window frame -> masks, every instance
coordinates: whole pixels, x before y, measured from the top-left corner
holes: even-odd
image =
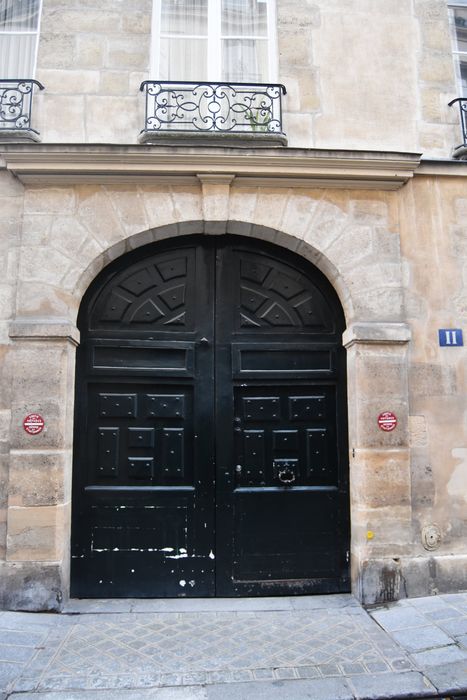
[[[268,52],[268,73],[266,83],[277,83],[278,79],[277,23],[276,18],[276,0],[260,0],[267,5],[267,37],[262,37],[251,35],[238,37],[234,36],[223,37],[221,29],[221,0],[208,0],[208,23],[207,36],[194,35],[177,35],[163,34],[164,38],[181,37],[185,39],[207,39],[207,66],[218,66],[220,71],[222,64],[222,57],[221,48],[223,39],[259,39],[267,42]],[[151,29],[152,33],[150,68],[151,77],[159,80],[160,70],[161,26],[161,0],[153,0]],[[219,71],[216,77],[209,75],[207,82],[223,82]]]
[[[34,79],[36,74],[37,66],[38,52],[41,27],[43,0],[39,0],[38,5],[38,20],[36,30],[5,30],[0,28],[0,36],[35,36],[35,42],[33,60],[31,74],[26,76],[21,74],[12,79],[25,80]],[[5,77],[0,74],[0,78]]]
[[[452,0],[447,3],[449,24],[452,47],[452,55],[454,64],[455,76],[457,92],[459,96],[467,98],[467,86],[463,86],[460,70],[460,57],[465,57],[465,62],[467,65],[467,50],[463,51],[459,51],[457,48],[457,41],[455,29],[454,9],[465,9],[467,12],[467,0]]]

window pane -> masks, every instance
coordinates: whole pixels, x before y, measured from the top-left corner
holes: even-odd
[[[162,33],[186,35],[207,35],[207,4],[208,0],[161,0],[161,29]]]
[[[467,51],[467,9],[453,8],[454,30],[454,38],[455,50],[460,51]]]
[[[459,56],[457,58],[459,59],[456,67],[457,69],[457,73],[458,85],[461,91],[459,96],[463,97],[467,97],[467,57]]]
[[[267,3],[263,0],[222,0],[222,34],[224,37],[231,36],[262,36],[267,37]]]
[[[222,73],[224,81],[233,82],[249,82],[258,83],[267,82],[268,70],[268,64],[267,41],[263,40],[231,40],[222,40]]]
[[[27,31],[36,30],[38,26],[39,14],[39,6],[40,0],[0,0],[0,30],[5,31],[18,30]]]
[[[33,78],[33,73],[35,53],[36,35],[11,35],[5,34],[0,36],[0,77],[9,79],[28,78]]]
[[[187,39],[161,38],[161,45],[160,68],[160,76],[157,76],[162,80],[170,80],[181,81],[186,80],[201,81],[206,80],[207,50],[207,40],[201,39]]]

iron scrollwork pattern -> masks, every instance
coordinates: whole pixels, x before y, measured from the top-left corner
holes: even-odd
[[[15,80],[11,79],[0,80],[0,131],[31,131],[38,134],[37,130],[31,129],[32,108],[32,99],[34,87],[43,90],[44,86],[36,80],[28,79]]]
[[[145,92],[146,100],[145,132],[160,132],[164,131],[201,133],[205,132],[282,135],[282,113],[281,96],[286,93],[285,86],[277,84],[220,83],[155,81],[143,81],[140,89]]]
[[[453,104],[458,103],[459,107],[463,141],[462,145],[467,147],[467,98],[457,98],[449,102],[447,106],[452,106]]]

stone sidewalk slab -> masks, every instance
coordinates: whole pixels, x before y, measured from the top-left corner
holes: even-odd
[[[463,699],[467,698],[467,662],[463,661],[431,668],[424,671],[425,675],[438,690],[439,692],[448,693],[456,693],[456,698],[459,693],[463,693]]]
[[[229,686],[223,685],[204,687],[187,686],[176,688],[149,689],[110,691],[64,691],[43,693],[39,696],[40,700],[383,700],[388,697],[394,700],[437,700],[440,696],[427,695],[426,692],[415,695],[411,692],[402,696],[363,694],[355,695],[346,682],[338,679],[328,679],[317,681],[302,681],[266,683],[255,683]],[[33,693],[21,694],[14,693],[8,697],[12,700],[38,700],[38,695]],[[5,698],[0,695],[0,700],[7,700]]]
[[[451,637],[435,626],[431,625],[418,628],[411,628],[403,630],[399,630],[392,633],[392,637],[404,648],[410,652],[418,652],[428,650],[437,647],[443,647],[448,645],[452,645],[453,641]]]
[[[390,633],[401,630],[413,628],[420,628],[427,625],[427,619],[418,611],[407,606],[399,606],[395,605],[387,609],[372,611],[370,613],[374,620],[376,620],[381,627]]]
[[[204,688],[192,687],[186,687],[184,688],[142,689],[134,690],[68,691],[47,692],[40,695],[39,700],[207,700],[206,690]],[[18,694],[14,693],[10,697],[19,700],[38,700],[38,694],[32,693]]]
[[[367,611],[350,595],[229,600],[71,601],[68,614],[0,612],[0,697],[46,700],[157,698],[161,700],[241,700],[310,699],[315,700],[362,700],[442,697],[442,693],[467,694],[467,649],[460,643],[465,634],[449,635],[445,622],[453,633],[462,632],[467,614],[466,595],[408,600]]]
[[[274,683],[248,683],[236,686],[212,686],[207,688],[206,700],[326,700],[354,700],[355,697],[346,680],[341,678],[329,678],[324,679],[293,681],[278,681]]]
[[[414,653],[410,656],[418,668],[425,669],[431,666],[441,666],[464,660],[467,662],[467,651],[461,649],[453,643],[451,645],[427,650],[422,652]]]
[[[393,673],[376,676],[361,676],[348,681],[354,691],[354,697],[360,700],[366,700],[374,698],[381,700],[403,697],[432,697],[436,692],[436,687],[420,673],[416,672],[397,673]]]
[[[443,620],[439,622],[440,627],[444,630],[450,635],[454,637],[462,636],[463,635],[467,635],[467,614],[461,618],[449,619]]]
[[[462,593],[455,595],[443,595],[417,599],[407,599],[388,605],[383,609],[372,609],[369,614],[382,628],[386,630],[399,645],[408,652],[415,668],[427,672],[430,667],[442,667],[458,663],[467,662],[467,650],[464,640],[467,628],[467,595]]]

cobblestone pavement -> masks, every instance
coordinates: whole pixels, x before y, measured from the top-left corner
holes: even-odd
[[[177,697],[169,688],[190,689],[192,698],[262,698],[301,698],[374,698],[435,697],[439,692],[467,694],[467,594],[402,601],[367,613],[350,595],[199,601],[75,601],[68,605],[66,615],[0,612],[0,698],[21,693],[23,700],[38,692],[43,699],[85,697],[80,692],[108,689],[102,697],[121,697],[115,692],[130,689],[152,694],[147,697]]]

